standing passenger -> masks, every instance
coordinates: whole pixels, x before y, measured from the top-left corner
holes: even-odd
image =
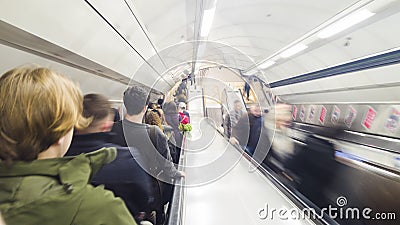
[[[179,111],[178,112],[180,116],[180,122],[182,122],[184,124],[190,123],[190,117],[189,113],[186,109],[186,104],[184,102],[180,102],[178,106],[179,107]]]
[[[267,128],[268,140],[270,144],[271,142],[271,147],[268,153],[268,157],[264,162],[273,169],[279,171],[284,171],[286,165],[293,155],[295,146],[293,140],[289,137],[290,131],[289,127],[291,124],[292,119],[291,110],[291,106],[283,103],[278,103],[274,107],[268,114],[265,121],[265,127]]]
[[[280,103],[275,105],[274,109],[270,112],[268,117],[266,121],[266,127],[269,129],[268,136],[272,144],[272,148],[279,157],[281,162],[286,162],[288,158],[292,156],[294,152],[294,142],[289,136],[290,129],[289,128],[292,122],[291,107],[290,105]]]
[[[245,151],[251,155],[253,155],[255,151],[258,144],[261,132],[263,126],[261,114],[261,109],[259,105],[254,104],[250,106],[249,113],[245,115],[240,118],[237,124],[232,130],[232,135],[230,139],[230,144],[238,144],[244,147]]]
[[[246,82],[245,81],[244,89],[244,93],[247,100],[248,102],[249,100],[250,93],[250,89],[251,89],[249,84]]]
[[[95,224],[136,224],[122,200],[114,197],[113,193],[100,187],[95,188],[88,184],[90,179],[104,164],[112,161],[116,156],[115,149],[107,148],[84,155],[62,158],[70,145],[73,133],[74,127],[84,127],[85,121],[82,117],[82,94],[75,84],[65,77],[45,68],[30,67],[28,68],[17,68],[7,72],[0,77],[0,210],[7,225],[67,225],[74,224],[78,225]]]
[[[150,109],[150,108],[146,111],[145,116],[145,123],[151,125],[155,125],[159,127],[162,131],[164,130],[163,125],[161,118],[161,115],[157,109]]]
[[[244,113],[242,109],[242,104],[240,100],[235,100],[233,110],[230,111],[229,114],[226,114],[224,120],[224,131],[228,138],[232,137],[231,136],[232,128],[236,126],[239,120],[243,115]]]
[[[112,162],[101,169],[91,181],[93,185],[105,185],[105,188],[114,192],[116,196],[121,197],[125,202],[130,212],[138,222],[143,219],[150,218],[151,211],[154,210],[154,199],[152,187],[150,179],[147,174],[139,165],[130,152],[128,148],[119,146],[111,143],[112,137],[110,131],[113,124],[113,114],[110,101],[105,96],[98,94],[88,94],[84,96],[83,105],[83,116],[92,120],[89,126],[83,129],[78,129],[74,136],[70,147],[66,154],[68,156],[72,156],[92,152],[105,147],[115,147],[117,150],[117,158]]]
[[[132,86],[125,91],[123,99],[127,112],[125,119],[120,124],[114,123],[113,129],[118,135],[123,136],[126,142],[124,146],[135,147],[138,149],[139,153],[144,155],[149,162],[146,162],[147,169],[151,170],[155,169],[157,171],[152,171],[153,175],[157,175],[163,178],[164,181],[169,180],[172,178],[177,178],[182,176],[183,172],[178,171],[170,160],[171,158],[166,137],[160,129],[156,126],[152,126],[142,123],[143,118],[146,111],[148,94],[145,89],[139,86]],[[154,139],[154,145],[153,142],[152,131],[151,127],[153,127],[155,132]]]
[[[140,162],[147,172],[161,181],[171,183],[173,178],[178,178],[185,175],[184,173],[177,170],[173,164],[166,137],[160,129],[156,126],[152,126],[142,123],[144,115],[147,109],[148,93],[145,89],[139,86],[132,86],[124,92],[123,100],[127,111],[125,118],[121,123],[114,123],[113,131],[125,139],[127,146],[134,147],[137,151],[131,153],[134,155],[138,155],[144,158],[144,161]],[[159,217],[159,210],[157,217],[157,223],[163,222],[163,219]],[[121,141],[120,139],[116,141]]]
[[[179,129],[179,116],[175,102],[168,102],[164,104],[163,108],[165,112],[165,116],[166,122],[168,125],[172,127],[174,138],[176,142],[176,147],[175,147],[177,151],[176,154],[176,158],[175,156],[174,161],[176,164],[179,160],[181,149],[182,144],[183,136]]]

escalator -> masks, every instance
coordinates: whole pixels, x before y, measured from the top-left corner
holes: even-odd
[[[174,201],[172,205],[179,205],[181,214],[178,221],[170,220],[170,224],[188,224],[192,225],[219,224],[315,224],[312,220],[300,218],[293,218],[289,215],[279,215],[278,210],[300,210],[296,204],[291,200],[267,177],[254,166],[252,162],[228,142],[221,134],[217,132],[214,125],[202,117],[195,115],[192,119],[193,130],[202,135],[187,137],[184,153],[184,169],[186,177],[184,186],[177,186],[175,190],[181,194],[175,197],[183,202]],[[172,208],[171,215],[179,213]]]

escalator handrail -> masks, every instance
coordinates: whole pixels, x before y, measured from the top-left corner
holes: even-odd
[[[167,223],[169,225],[182,225],[183,223],[183,213],[184,206],[183,208],[184,200],[184,192],[185,178],[181,177],[174,180],[174,187],[172,199],[170,203],[170,208],[169,217]],[[186,134],[184,134],[181,149],[178,168],[179,171],[183,171],[183,169],[185,165],[185,160],[186,138]]]
[[[201,92],[202,96],[203,113],[204,117],[208,117],[208,113],[206,109],[205,101],[204,92],[204,88],[202,88],[201,90],[202,94]]]
[[[335,155],[336,159],[353,167],[361,168],[377,174],[379,175],[396,181],[400,180],[400,172],[389,167],[359,156],[348,153],[341,151],[337,150]],[[337,146],[341,146],[340,142],[344,142],[352,144],[358,145],[364,148],[371,148],[381,150],[379,147],[375,147],[343,139],[337,139],[321,135],[313,134],[318,137],[332,142]],[[311,134],[313,133],[309,131],[294,127],[292,129],[302,133]],[[304,141],[294,137],[290,137],[294,140],[298,142],[304,143]],[[354,160],[354,158],[358,158],[358,160]]]

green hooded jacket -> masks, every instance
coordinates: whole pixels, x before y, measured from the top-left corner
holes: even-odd
[[[119,198],[114,197],[113,193],[103,189],[103,187],[94,187],[88,183],[91,177],[105,164],[114,160],[116,156],[116,148],[104,148],[97,151],[73,157],[58,158],[39,160],[35,160],[31,162],[16,162],[10,167],[5,166],[0,161],[0,210],[7,225],[112,225],[128,225],[136,224],[126,207],[123,201]]]

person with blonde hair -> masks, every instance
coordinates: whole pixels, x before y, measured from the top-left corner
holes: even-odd
[[[10,70],[0,77],[0,202],[0,210],[5,221],[9,225],[33,225],[108,224],[136,224],[122,200],[114,197],[113,193],[100,187],[95,188],[89,184],[89,179],[101,168],[103,164],[111,162],[116,156],[116,150],[112,148],[107,148],[87,154],[83,154],[76,157],[63,157],[71,143],[74,127],[83,128],[89,123],[82,116],[82,95],[80,90],[72,81],[61,75],[46,68],[36,67],[21,67]]]

